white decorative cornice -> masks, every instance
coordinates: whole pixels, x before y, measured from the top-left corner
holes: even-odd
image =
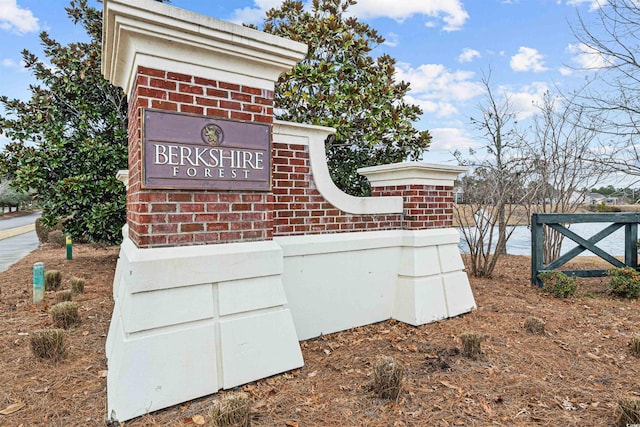
[[[124,184],[126,189],[128,189],[129,183],[129,171],[127,170],[119,170],[116,174],[116,179],[120,181]]]
[[[130,93],[137,66],[143,66],[271,90],[281,73],[289,70],[306,55],[307,46],[303,44],[238,25],[226,22],[178,8],[152,0],[104,0],[103,19],[103,43],[102,72],[106,79]]]
[[[415,185],[453,186],[454,182],[458,175],[467,171],[467,167],[463,166],[451,166],[418,162],[406,162],[362,168],[357,170],[358,173],[367,177],[372,187]]]
[[[403,213],[403,198],[399,196],[383,197],[356,197],[345,193],[336,186],[331,178],[327,164],[325,150],[325,141],[328,136],[336,132],[334,128],[292,123],[274,120],[273,129],[273,142],[281,143],[305,145],[309,147],[310,168],[316,187],[322,196],[335,207],[347,213],[369,215]]]

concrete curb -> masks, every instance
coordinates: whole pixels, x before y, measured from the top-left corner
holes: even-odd
[[[28,225],[4,230],[0,230],[0,240],[3,240],[12,237],[30,232],[35,230],[35,224],[30,224]]]

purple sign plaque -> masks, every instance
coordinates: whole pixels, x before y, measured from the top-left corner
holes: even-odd
[[[143,188],[150,189],[238,190],[269,191],[271,186],[271,170],[270,151],[271,145],[270,126],[266,124],[217,119],[207,117],[145,109],[143,123]]]

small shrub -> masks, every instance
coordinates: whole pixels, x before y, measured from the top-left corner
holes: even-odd
[[[626,267],[622,268],[612,268],[607,271],[607,274],[612,278],[608,286],[612,293],[618,296],[626,298],[637,298],[640,294],[640,273],[631,267]]]
[[[62,248],[66,246],[66,236],[62,231],[58,230],[54,230],[49,233],[48,237],[49,243],[50,243],[56,247]]]
[[[404,375],[404,368],[401,362],[391,357],[386,357],[386,356],[379,359],[376,363],[373,370],[373,388],[378,397],[393,400],[397,400],[402,387],[402,382]]]
[[[618,409],[618,420],[616,425],[620,427],[624,427],[632,425],[636,425],[640,424],[640,400],[633,398],[624,398],[619,402]]]
[[[542,291],[554,294],[558,298],[565,298],[570,295],[575,295],[577,291],[577,279],[575,276],[571,277],[557,270],[548,271],[539,273],[537,278],[542,281],[543,285]]]
[[[61,290],[63,291],[58,291],[56,294],[56,301],[57,303],[71,301],[72,299],[72,291],[70,290]]]
[[[597,203],[596,208],[597,212],[621,212],[621,210],[619,207],[607,205],[603,202],[602,202],[598,204]]]
[[[525,319],[524,326],[525,330],[530,333],[538,335],[543,335],[545,331],[545,323],[542,319],[535,317],[529,317]]]
[[[463,356],[475,360],[480,358],[481,354],[481,346],[482,336],[476,333],[469,332],[463,333],[460,337],[462,344],[461,352]]]
[[[35,228],[36,234],[40,243],[47,243],[49,239],[49,234],[50,230],[49,227],[45,226],[43,223],[41,218],[37,218],[35,221]]]
[[[84,293],[85,281],[86,280],[79,278],[75,277],[71,279],[71,292],[74,296],[80,294]]]
[[[62,282],[62,275],[60,271],[56,270],[45,271],[44,279],[45,281],[45,290],[50,291],[54,291],[59,289]]]
[[[218,427],[248,427],[250,424],[250,408],[248,395],[245,393],[228,393],[219,400],[215,402],[209,412],[209,416],[211,420],[211,426]]]
[[[76,302],[68,301],[59,303],[51,307],[50,313],[55,326],[63,329],[67,329],[80,323],[80,319],[78,311],[78,305]]]
[[[634,335],[631,339],[630,345],[633,355],[639,358],[640,358],[640,335]]]
[[[43,359],[50,359],[57,360],[63,357],[66,351],[64,344],[64,331],[61,329],[49,329],[47,330],[41,330],[33,332],[30,339],[30,344],[33,354],[37,357]]]

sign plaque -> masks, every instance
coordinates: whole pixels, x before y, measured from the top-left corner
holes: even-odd
[[[267,191],[271,189],[271,159],[270,155],[271,143],[270,126],[266,124],[221,119],[155,110],[145,109],[143,124],[143,188],[150,189],[236,190]]]

